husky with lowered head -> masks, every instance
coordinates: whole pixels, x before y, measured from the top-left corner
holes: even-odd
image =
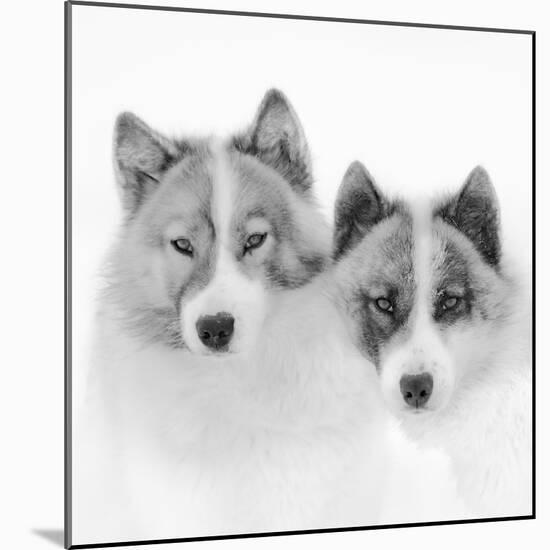
[[[83,503],[76,506],[74,534],[85,541],[147,539],[364,525],[374,522],[384,460],[382,440],[384,413],[363,358],[347,338],[347,331],[326,296],[323,272],[329,257],[330,235],[314,201],[309,153],[303,130],[290,104],[280,92],[271,89],[264,98],[249,129],[228,139],[168,139],[131,114],[120,114],[115,127],[115,168],[124,208],[124,222],[108,260],[106,289],[101,297],[90,393],[86,408],[88,443],[79,464],[88,463],[75,481],[75,498]]]
[[[502,256],[497,198],[487,172],[481,167],[474,168],[458,193],[444,200],[414,205],[386,198],[361,163],[355,162],[348,169],[337,197],[334,248],[339,299],[348,318],[358,347],[376,365],[383,395],[388,406],[401,421],[405,432],[424,447],[440,447],[450,456],[461,495],[473,517],[531,515],[531,429],[531,375],[529,298]]]

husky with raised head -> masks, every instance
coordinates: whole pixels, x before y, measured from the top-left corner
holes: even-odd
[[[337,263],[335,274],[340,302],[348,318],[357,345],[369,360],[375,362],[385,402],[402,423],[405,432],[424,447],[439,447],[450,455],[459,491],[472,517],[531,515],[531,378],[529,297],[502,257],[497,198],[487,172],[479,166],[473,170],[458,193],[444,200],[413,204],[386,198],[361,163],[355,162],[348,169],[338,194],[335,216],[334,256]]]
[[[74,488],[75,501],[74,533],[80,542],[185,537],[368,524],[375,521],[377,488],[383,477],[383,408],[374,372],[371,376],[324,291],[323,271],[330,257],[330,233],[312,195],[312,177],[308,147],[299,121],[283,94],[275,90],[267,92],[249,129],[228,139],[170,139],[153,130],[131,113],[119,115],[115,131],[115,167],[125,213],[123,227],[107,262],[107,287],[101,298],[90,397],[85,408],[90,428],[75,431],[86,439]]]

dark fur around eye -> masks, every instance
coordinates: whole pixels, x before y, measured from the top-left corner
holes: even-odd
[[[434,305],[434,311],[433,316],[435,321],[447,324],[453,324],[459,320],[468,317],[471,311],[471,292],[467,291],[464,296],[459,296],[445,293],[441,293],[438,297]]]
[[[412,307],[412,296],[405,294],[399,297],[400,302],[397,306],[397,292],[390,292],[388,297],[372,298],[368,292],[360,291],[349,300],[358,306],[352,306],[357,317],[356,321],[360,326],[359,334],[363,350],[379,369],[379,357],[380,351],[394,335],[405,327]],[[378,303],[386,300],[389,304],[391,311],[382,309]],[[381,306],[387,306],[383,302]]]

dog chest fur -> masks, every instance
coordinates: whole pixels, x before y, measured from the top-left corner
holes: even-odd
[[[104,311],[95,371],[96,405],[93,424],[104,424],[96,430],[108,439],[97,446],[111,451],[100,460],[95,456],[90,467],[103,469],[102,478],[114,471],[119,490],[115,506],[137,520],[131,523],[133,538],[138,528],[144,537],[181,537],[237,532],[301,529],[370,524],[376,521],[375,498],[383,479],[385,423],[372,371],[348,341],[346,332],[324,291],[322,279],[299,290],[282,292],[273,298],[273,312],[263,329],[270,336],[262,339],[246,359],[192,357],[188,352],[138,344],[116,330],[111,311]],[[120,523],[111,527],[115,531],[130,528]],[[116,532],[108,535],[124,538],[124,533]]]

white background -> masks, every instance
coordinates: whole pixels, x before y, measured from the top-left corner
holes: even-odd
[[[73,7],[73,356],[74,450],[87,437],[76,422],[90,354],[91,329],[101,261],[119,223],[120,215],[112,168],[112,130],[117,113],[131,109],[152,126],[169,135],[229,134],[249,124],[265,91],[274,85],[285,92],[295,107],[311,147],[315,177],[315,191],[327,215],[331,218],[335,195],[348,164],[357,158],[366,163],[384,191],[415,197],[458,188],[474,165],[482,163],[493,177],[502,208],[505,240],[523,267],[530,260],[531,204],[531,36],[523,35],[311,21],[77,6]],[[431,471],[442,466],[429,457]],[[448,480],[433,476],[438,488]],[[74,542],[87,542],[75,531]],[[436,519],[455,516],[442,512]],[[400,455],[407,456],[408,450],[399,448]],[[74,464],[75,478],[80,465]]]
[[[62,10],[61,1],[22,2],[3,12],[1,37],[4,55],[2,121],[8,120],[8,128],[3,127],[2,138],[4,190],[1,203],[2,247],[7,256],[3,263],[3,341],[1,418],[2,434],[2,467],[0,476],[3,547],[28,549],[53,547],[47,539],[35,534],[33,530],[62,528],[63,435],[62,430],[63,297],[62,238],[63,233]],[[499,2],[462,2],[453,9],[436,1],[355,3],[351,2],[255,1],[236,0],[232,2],[201,2],[200,7],[225,8],[456,24],[533,28],[539,31],[538,97],[539,101],[538,232],[541,248],[538,258],[539,281],[550,266],[542,252],[548,221],[543,208],[548,192],[542,184],[548,179],[549,164],[541,155],[548,147],[548,112],[543,98],[550,96],[547,56],[550,44],[544,34],[550,29],[540,3],[525,1],[518,7]],[[538,471],[539,496],[537,521],[322,535],[200,543],[200,548],[277,548],[283,545],[297,548],[340,545],[357,549],[368,544],[383,548],[462,548],[466,545],[511,548],[526,544],[535,549],[547,544],[549,531],[545,524],[550,519],[548,474],[542,466]],[[349,151],[349,158],[340,158],[341,172],[350,158],[360,156],[383,184],[399,186],[406,171],[391,168],[383,155],[390,133],[376,150],[370,136],[365,149]],[[392,158],[408,159],[405,144],[418,143],[414,135],[402,135],[404,107],[395,106],[389,116],[395,115]],[[538,400],[538,459],[541,466],[549,463],[548,401]],[[319,147],[314,136],[325,134],[311,126],[304,111],[315,107],[287,90],[305,125],[315,153]],[[163,128],[184,129],[185,113],[172,122],[140,108],[140,104],[127,105]],[[431,157],[432,178],[443,178],[446,185],[454,185],[460,167],[445,170],[445,164]],[[537,385],[541,399],[550,377],[544,367],[549,355],[541,339]],[[549,300],[544,285],[539,285],[538,306],[539,335],[548,330],[542,317]],[[223,80],[208,97],[213,101],[235,83]],[[493,119],[506,134],[507,113],[501,109],[502,116]],[[259,88],[246,99],[246,109],[258,99]],[[411,168],[418,175],[429,163],[420,161]],[[246,112],[235,109],[232,122],[239,121]],[[492,172],[491,157],[474,159],[485,162]],[[186,114],[195,110],[182,100]],[[451,106],[441,114],[455,117]],[[334,118],[327,119],[328,128],[334,129]],[[103,37],[100,31],[96,38],[99,48]],[[374,94],[379,84],[373,76]],[[522,224],[520,216],[510,223]],[[319,171],[323,160],[316,156]],[[223,112],[234,107],[223,104]],[[505,156],[516,154],[506,149]],[[345,136],[334,136],[336,142]]]
[[[325,211],[331,217],[335,195],[346,168],[355,158],[363,161],[384,190],[406,196],[416,196],[457,189],[474,166],[481,162],[492,176],[501,204],[505,242],[524,267],[530,261],[531,205],[531,36],[525,35],[277,19],[79,6],[73,7],[73,331],[75,403],[79,402],[88,349],[98,268],[120,219],[119,206],[112,169],[112,133],[115,116],[123,110],[132,110],[152,126],[169,135],[228,134],[249,124],[265,91],[274,85],[286,92],[304,126],[312,152],[316,193]]]

